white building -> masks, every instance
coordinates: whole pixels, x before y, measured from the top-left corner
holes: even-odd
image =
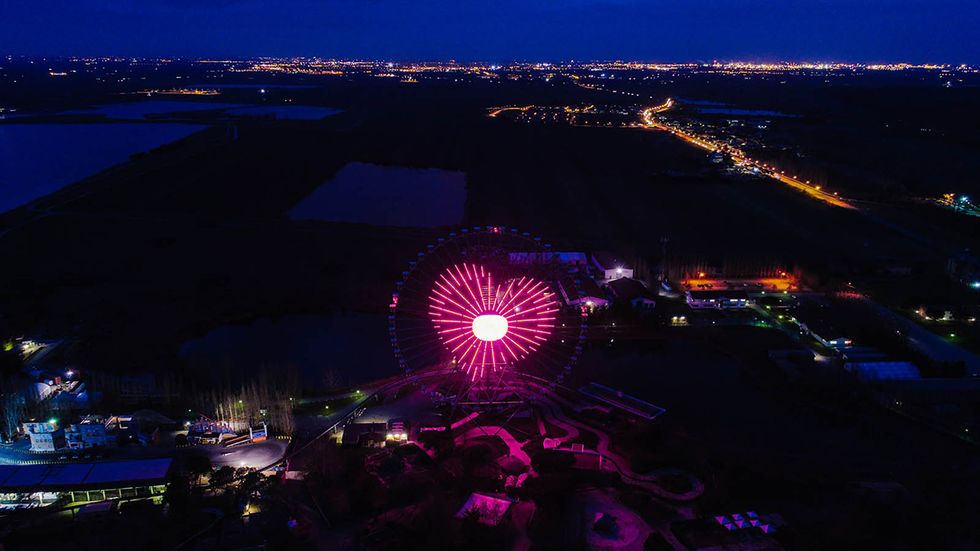
[[[752,302],[745,291],[729,290],[688,290],[686,293],[686,303],[693,309],[723,309],[746,308],[752,304]]]
[[[632,278],[634,274],[634,269],[624,261],[609,252],[596,252],[592,254],[592,264],[598,271],[598,275],[601,280],[605,282],[622,278]]]
[[[72,449],[80,449],[110,447],[116,446],[116,434],[112,431],[108,430],[106,420],[95,416],[90,416],[82,419],[79,423],[71,425],[66,433],[67,446]]]
[[[572,277],[565,277],[558,281],[561,296],[565,304],[571,307],[586,307],[591,311],[608,307],[609,302],[605,295],[594,281],[587,277],[580,278],[577,284]]]
[[[66,447],[65,429],[59,427],[56,419],[52,419],[47,422],[28,422],[23,424],[24,431],[29,435],[32,451],[54,451],[62,449]]]

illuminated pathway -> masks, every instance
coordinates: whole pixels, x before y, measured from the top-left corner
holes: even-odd
[[[668,99],[663,104],[645,109],[642,113],[643,121],[647,128],[651,128],[667,131],[696,146],[709,151],[726,153],[735,161],[756,169],[762,173],[776,180],[805,193],[811,197],[835,206],[848,209],[857,209],[854,205],[838,197],[836,193],[829,193],[821,190],[820,186],[811,184],[800,180],[793,176],[786,175],[781,171],[776,171],[775,168],[745,156],[743,152],[726,144],[717,143],[688,132],[662,121],[656,120],[654,116],[670,109],[674,103],[672,99]]]
[[[464,444],[469,440],[488,436],[500,438],[508,447],[510,455],[519,460],[530,468],[531,466],[531,458],[523,449],[524,443],[517,441],[506,428],[498,426],[480,426],[469,429],[464,433],[455,437],[455,444],[458,446]]]

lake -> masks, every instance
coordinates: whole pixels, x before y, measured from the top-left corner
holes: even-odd
[[[96,123],[92,124],[0,124],[0,212],[15,208],[117,164],[127,161],[132,154],[149,150],[182,138],[205,127],[200,125],[180,124],[158,124]]]
[[[397,366],[391,350],[386,314],[351,314],[326,315],[291,315],[278,318],[262,318],[250,324],[221,326],[209,332],[203,337],[186,342],[181,346],[179,354],[191,370],[201,372],[208,371],[219,376],[227,370],[241,373],[247,376],[264,368],[285,369],[290,366],[297,368],[304,377],[305,385],[318,390],[332,380],[334,386],[352,385],[397,374]]]
[[[271,116],[278,120],[318,120],[342,111],[331,107],[296,105],[256,105],[233,103],[169,100],[143,100],[131,102],[97,105],[90,108],[66,111],[62,114],[78,114],[101,115],[114,120],[145,120],[149,117],[206,111],[219,111],[218,116]]]
[[[288,215],[295,220],[323,220],[406,227],[436,227],[460,224],[463,219],[466,191],[465,173],[436,169],[420,169],[400,167],[391,167],[355,162],[344,166],[333,179],[321,185],[310,195],[294,206]]]
[[[161,115],[166,114],[198,111],[223,110],[230,108],[247,107],[245,104],[170,100],[145,100],[132,102],[98,105],[91,108],[67,111],[63,114],[85,114],[104,115],[109,119],[130,120],[145,120],[148,115]]]

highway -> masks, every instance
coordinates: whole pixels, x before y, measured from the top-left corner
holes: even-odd
[[[510,106],[506,107],[496,108],[491,111],[488,116],[492,118],[496,118],[502,113],[508,111],[526,111],[532,108],[534,105],[528,105],[526,106]]]
[[[776,169],[766,164],[748,157],[741,150],[722,143],[718,143],[683,130],[673,125],[656,119],[655,115],[668,111],[674,104],[673,100],[669,98],[662,104],[645,109],[642,113],[643,124],[648,128],[666,131],[697,147],[713,152],[719,152],[727,154],[736,162],[758,170],[763,174],[806,194],[811,197],[837,207],[856,210],[856,207],[836,194],[823,191],[819,185],[813,185]]]

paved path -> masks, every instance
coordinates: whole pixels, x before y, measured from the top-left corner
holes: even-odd
[[[520,460],[530,468],[531,460],[529,456],[523,449],[524,444],[516,440],[505,428],[497,426],[479,426],[470,429],[455,438],[456,445],[460,445],[471,439],[488,436],[495,436],[501,439],[508,447],[510,455]]]
[[[566,433],[562,440],[570,440],[576,438],[581,431],[588,431],[596,434],[598,438],[597,450],[605,460],[612,464],[626,483],[643,488],[664,499],[677,502],[691,501],[701,496],[704,491],[704,485],[700,480],[686,472],[674,469],[665,469],[649,474],[636,473],[630,469],[628,461],[617,452],[611,449],[611,442],[607,434],[602,431],[564,416],[558,402],[564,402],[566,406],[572,406],[569,402],[538,384],[531,382],[538,392],[539,404],[547,422],[556,426]],[[668,474],[673,475],[679,474],[686,475],[691,485],[689,490],[681,493],[673,492],[664,488],[657,482],[658,478]]]

